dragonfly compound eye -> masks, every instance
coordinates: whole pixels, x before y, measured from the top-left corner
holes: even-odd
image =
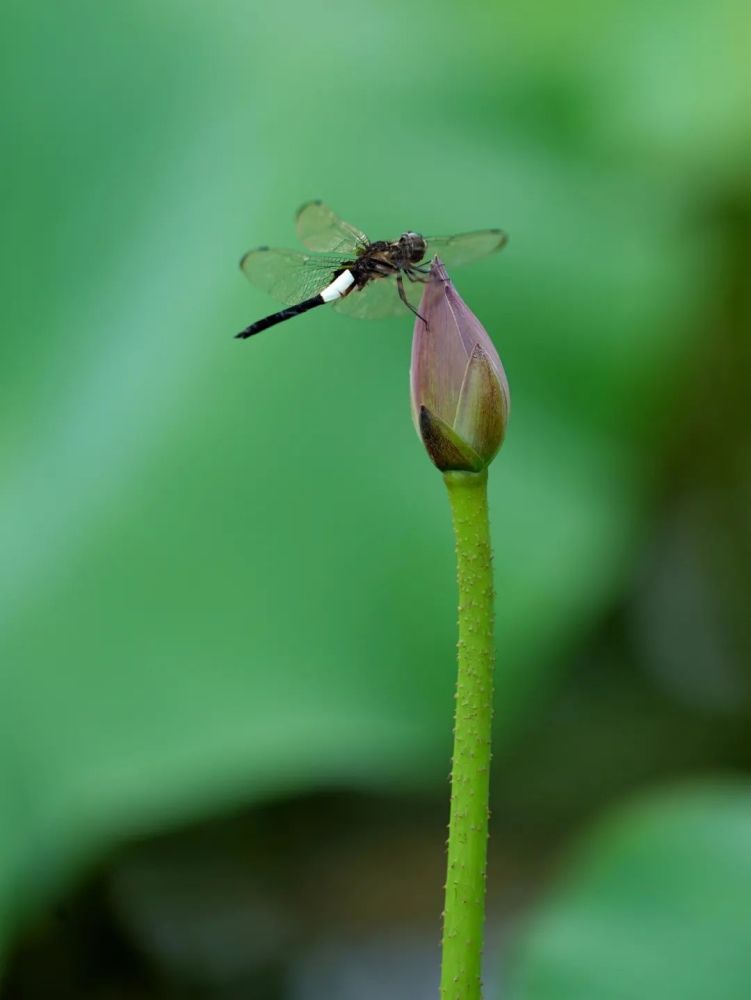
[[[399,241],[405,248],[407,252],[408,258],[412,263],[417,263],[423,259],[426,253],[427,245],[425,238],[420,234],[413,232],[407,232],[402,234]]]

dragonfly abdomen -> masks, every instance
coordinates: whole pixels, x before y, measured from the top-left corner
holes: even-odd
[[[236,335],[236,339],[246,339],[270,327],[308,311],[313,308],[341,298],[351,287],[355,282],[355,278],[350,270],[345,269],[327,286],[317,295],[292,306],[286,308],[257,321]]]

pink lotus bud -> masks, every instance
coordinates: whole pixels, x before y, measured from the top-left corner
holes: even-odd
[[[503,441],[510,408],[510,394],[505,372],[493,343],[477,319],[457,293],[442,263],[435,257],[419,309],[420,315],[415,322],[411,366],[411,401],[415,425],[433,463],[442,471],[450,470],[480,472],[492,461]]]

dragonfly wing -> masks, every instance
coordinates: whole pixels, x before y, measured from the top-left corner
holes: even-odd
[[[333,279],[333,273],[350,258],[320,254],[307,254],[291,250],[260,247],[247,252],[240,262],[241,269],[252,284],[266,292],[281,304],[288,305],[300,302],[317,294]]]
[[[337,311],[352,318],[367,319],[378,319],[392,317],[408,317],[412,315],[400,298],[395,278],[375,278],[361,290],[354,290],[347,296],[337,301],[334,307]],[[418,308],[425,284],[420,281],[412,282],[405,276],[403,282],[406,296],[414,308]]]
[[[298,237],[303,245],[312,250],[322,252],[332,251],[351,256],[355,255],[358,249],[368,245],[368,240],[364,233],[340,218],[331,208],[321,201],[311,201],[300,207],[296,217],[296,228]]]
[[[431,237],[427,238],[426,260],[437,255],[448,268],[467,264],[496,252],[503,248],[509,239],[501,229],[489,229],[479,231],[447,236]]]

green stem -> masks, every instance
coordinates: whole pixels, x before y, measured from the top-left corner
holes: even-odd
[[[458,676],[456,698],[447,871],[442,952],[441,1000],[481,1000],[481,968],[485,896],[494,657],[492,555],[487,506],[487,470],[480,473],[448,472],[444,474],[451,506],[456,545],[459,604]]]

